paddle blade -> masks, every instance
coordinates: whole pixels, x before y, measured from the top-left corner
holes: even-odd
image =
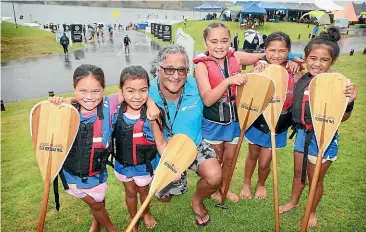
[[[269,104],[269,106],[264,110],[263,115],[271,131],[275,130],[278,120],[282,111],[283,106],[286,99],[286,96],[288,84],[288,73],[286,69],[281,65],[269,64],[265,70],[265,71],[261,73],[270,78],[274,81],[275,85],[275,92],[273,97]]]
[[[79,126],[80,120],[78,111],[73,106],[65,104],[59,105],[52,104],[48,101],[44,101],[35,105],[30,112],[30,127],[32,139],[32,143],[36,153],[36,156],[43,180],[45,181],[47,168],[48,158],[52,154],[51,176],[50,181],[52,182],[59,172],[70,150],[76,136]]]
[[[164,152],[157,168],[150,188],[150,192],[156,192],[166,186],[174,180],[177,175],[182,173],[192,164],[196,157],[198,152],[195,144],[187,135],[183,134],[176,134],[170,139]]]
[[[265,109],[268,105],[274,94],[275,90],[275,85],[273,81],[265,75],[256,73],[250,73],[246,75],[248,80],[245,85],[238,87],[237,102],[237,107],[239,123],[242,130],[243,125],[244,127],[244,131],[249,128],[252,124],[260,115]]]
[[[348,82],[347,78],[338,73],[324,73],[316,76],[309,84],[309,101],[312,120],[313,125],[319,149],[323,151],[328,147],[341,122],[343,116],[348,103],[348,98],[344,95],[344,91]]]

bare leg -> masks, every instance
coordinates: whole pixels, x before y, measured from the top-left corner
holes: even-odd
[[[250,199],[252,198],[251,193],[251,179],[253,175],[257,162],[259,155],[260,149],[261,147],[257,145],[253,144],[249,144],[248,146],[249,150],[248,155],[245,161],[244,180],[244,184],[241,191],[239,196],[242,198]]]
[[[303,159],[304,153],[294,151],[294,176],[292,186],[291,198],[290,199],[286,204],[280,206],[279,209],[280,214],[284,213],[294,208],[298,207],[298,203],[302,193],[305,186],[306,185],[301,182],[301,176]]]
[[[99,232],[100,230],[100,224],[96,219],[94,216],[95,215],[91,215],[93,216],[93,219],[92,224],[89,230],[89,232]]]
[[[221,192],[224,192],[224,189],[227,184],[231,184],[229,183],[228,182],[228,178],[232,165],[236,165],[237,164],[233,164],[233,158],[236,148],[237,145],[235,144],[231,144],[227,142],[224,142],[223,162],[222,169],[223,176],[223,180],[221,188]],[[239,196],[229,190],[227,194],[226,198],[232,201],[233,202],[238,202],[239,200]]]
[[[150,203],[145,209],[143,215],[143,219],[145,226],[147,229],[151,229],[155,227],[157,223],[155,219],[151,214],[149,208]],[[138,189],[140,196],[140,201],[142,205],[148,195],[149,189],[149,185],[142,187],[138,187]]]
[[[271,149],[263,147],[260,148],[258,167],[259,165],[258,172],[258,178],[257,189],[255,194],[255,198],[259,199],[263,199],[267,196],[267,192],[265,186],[265,182],[270,172],[270,165],[272,158],[272,153]]]
[[[222,178],[222,173],[220,165],[216,158],[210,158],[205,161],[199,166],[197,171],[201,178],[197,181],[196,191],[193,197],[191,202],[191,206],[196,216],[197,223],[201,224],[205,224],[209,222],[210,218],[206,209],[203,203],[204,198],[208,197],[218,189],[221,184]]]
[[[326,162],[322,164],[316,191],[315,195],[312,209],[309,220],[308,227],[311,228],[315,227],[317,223],[316,208],[318,205],[322,197],[324,189],[324,178],[327,171],[332,162],[333,161],[326,161]],[[310,185],[311,185],[315,169],[315,165],[308,162],[307,171]]]
[[[110,219],[107,211],[105,207],[105,202],[96,202],[92,197],[88,196],[85,197],[81,199],[88,204],[91,209],[93,216],[106,230],[108,232],[115,232],[117,231],[117,227],[112,223]]]
[[[222,144],[211,144],[211,145],[214,149],[220,165],[222,165],[223,159],[224,143],[220,143]],[[221,201],[221,193],[219,188],[218,190],[211,195],[211,198],[217,201]]]
[[[129,182],[123,182],[125,190],[125,200],[130,217],[131,222],[132,220],[135,216],[137,212],[137,197],[138,187],[133,180]],[[136,224],[132,231],[135,232],[136,232],[138,231],[137,227],[138,228],[137,224]]]

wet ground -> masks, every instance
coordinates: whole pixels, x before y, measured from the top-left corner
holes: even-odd
[[[1,66],[1,98],[5,103],[19,101],[39,97],[44,97],[48,95],[48,91],[53,91],[58,94],[72,91],[72,80],[73,72],[77,66],[87,63],[96,65],[104,69],[107,85],[116,85],[119,81],[119,76],[123,68],[129,65],[141,65],[149,72],[151,62],[157,54],[158,46],[149,37],[144,34],[133,31],[127,32],[132,42],[130,49],[131,53],[126,56],[124,52],[123,39],[126,32],[116,32],[112,40],[107,36],[103,39],[96,40],[87,43],[86,47],[82,50],[70,52],[69,56],[65,57],[63,54],[50,56],[29,61],[13,61]],[[348,53],[352,48],[356,51],[362,51],[366,46],[366,36],[343,39],[339,42],[342,53]],[[296,42],[291,45],[294,52],[302,52],[307,42]]]

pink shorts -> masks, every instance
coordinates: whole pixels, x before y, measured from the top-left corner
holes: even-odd
[[[83,189],[81,188],[77,188],[75,184],[68,184],[69,188],[70,189],[66,190],[67,193],[74,196],[78,198],[83,198],[87,196],[89,196],[93,198],[96,202],[101,202],[105,199],[105,195],[108,187],[107,183],[102,183],[104,184],[101,184],[91,188],[87,188]]]
[[[119,172],[114,171],[115,174],[118,180],[122,182],[127,182],[134,181],[137,186],[142,187],[149,185],[153,178],[153,177],[149,175],[139,176],[135,176],[131,178],[125,177],[127,176],[117,173]]]

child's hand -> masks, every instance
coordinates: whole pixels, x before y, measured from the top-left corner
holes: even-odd
[[[177,182],[181,179],[182,179],[182,174],[178,173],[175,175],[174,181],[173,179],[172,183],[176,183]]]
[[[291,72],[295,74],[299,72],[301,68],[301,65],[299,63],[292,61],[288,61],[287,66],[290,70]]]
[[[147,113],[147,118],[151,121],[158,119],[160,115],[160,111],[159,109],[153,101],[148,104],[146,115]]]
[[[54,104],[58,105],[62,103],[72,104],[71,103],[71,99],[67,98],[65,98],[57,96],[52,96],[54,97],[49,97],[48,100],[49,101]]]
[[[255,73],[259,73],[265,71],[265,70],[268,66],[268,63],[258,63],[260,64],[256,65],[253,71]]]
[[[228,83],[228,85],[239,85],[246,84],[247,80],[247,78],[245,74],[239,74],[241,73],[237,74],[226,79]]]
[[[355,83],[348,83],[346,87],[344,93],[346,97],[349,97],[349,103],[353,102],[357,97],[357,90],[354,84]]]

